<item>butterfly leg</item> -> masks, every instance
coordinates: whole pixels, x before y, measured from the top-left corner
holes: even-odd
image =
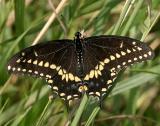
[[[99,106],[101,110],[103,107],[103,97],[104,96],[100,95],[99,100]]]

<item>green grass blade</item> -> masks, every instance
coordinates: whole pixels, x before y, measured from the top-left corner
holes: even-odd
[[[129,29],[134,21],[136,16],[142,5],[144,1],[145,0],[136,0],[137,2],[137,3],[134,9],[132,14],[126,24],[121,34],[122,36],[126,35]]]
[[[12,126],[16,126],[20,125],[21,121],[26,117],[31,108],[30,106],[29,108],[27,108],[25,112],[23,114],[19,115],[17,115],[17,116],[11,125]]]
[[[132,1],[135,1],[133,0],[127,0],[123,8],[119,18],[116,24],[112,33],[112,35],[116,35],[119,29],[122,24],[122,23],[125,19],[125,18],[127,15],[126,14],[129,8]]]
[[[15,22],[16,34],[17,36],[21,35],[24,31],[24,16],[25,4],[25,0],[14,0],[15,8]],[[21,40],[20,40],[19,44],[19,48],[23,48],[24,46],[24,39],[23,39]]]
[[[85,93],[82,99],[81,103],[77,111],[73,120],[71,124],[71,126],[77,126],[78,124],[84,109],[88,99],[86,94]]]
[[[41,126],[43,121],[43,117],[44,117],[47,110],[51,102],[50,100],[49,100],[45,107],[43,111],[36,124],[36,126]]]
[[[100,109],[100,107],[96,107],[91,114],[85,125],[86,126],[90,126],[93,121],[98,113]]]
[[[151,30],[156,23],[160,17],[160,11],[155,17],[150,27],[144,32],[142,37],[141,40],[141,41],[145,41],[144,40]]]

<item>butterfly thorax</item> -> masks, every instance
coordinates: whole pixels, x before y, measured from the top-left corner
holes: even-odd
[[[83,39],[81,38],[81,34],[82,33],[78,32],[75,34],[75,38],[74,41],[76,46],[76,50],[77,64],[77,71],[76,72],[79,77],[82,78],[84,77],[84,69],[83,65],[84,67],[83,60],[83,47],[82,43]]]

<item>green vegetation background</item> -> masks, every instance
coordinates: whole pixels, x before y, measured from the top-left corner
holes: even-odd
[[[160,126],[160,18],[160,0],[79,0],[27,0],[0,0],[0,125],[7,126],[66,126],[70,125],[74,126],[81,125],[90,126],[88,125],[109,126]],[[94,99],[87,100],[85,95],[82,101],[80,107],[72,107],[72,113],[68,114],[66,108],[63,103],[59,98],[51,100],[48,97],[51,93],[45,82],[40,79],[31,78],[26,76],[20,77],[8,74],[6,68],[7,59],[20,50],[33,44],[33,42],[39,33],[49,20],[51,15],[55,13],[55,9],[62,4],[60,11],[56,13],[56,18],[52,22],[49,28],[47,28],[40,40],[41,41],[56,39],[68,38],[72,39],[76,31],[85,30],[87,36],[106,34],[111,35],[109,34],[127,36],[144,41],[155,50],[155,58],[151,61],[135,65],[126,69],[118,78],[116,86],[109,95],[110,96],[103,101],[103,109],[101,110],[96,104]]]

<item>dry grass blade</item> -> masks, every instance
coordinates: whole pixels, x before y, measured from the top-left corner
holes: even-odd
[[[38,43],[38,42],[46,32],[47,31],[49,27],[53,22],[56,17],[56,14],[60,13],[60,12],[64,6],[66,4],[67,0],[62,0],[59,4],[55,11],[53,11],[52,15],[50,17],[47,22],[38,35],[35,39],[33,43],[31,44],[34,45]]]

